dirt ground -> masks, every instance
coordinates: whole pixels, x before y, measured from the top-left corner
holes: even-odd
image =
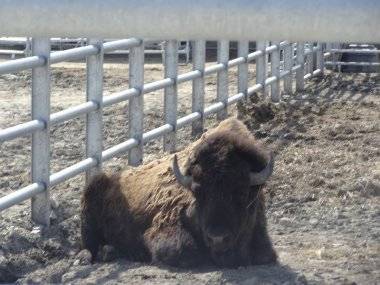
[[[305,93],[292,95],[283,94],[284,101],[279,104],[255,103],[255,97],[244,111],[244,120],[255,135],[276,152],[275,172],[267,186],[267,210],[270,234],[279,255],[280,264],[271,266],[254,266],[235,269],[205,268],[187,270],[136,263],[123,259],[111,262],[88,264],[84,258],[77,255],[79,248],[79,201],[84,182],[84,174],[66,181],[51,189],[54,209],[51,228],[42,230],[30,222],[30,202],[26,201],[0,213],[0,283],[31,283],[114,284],[118,283],[145,284],[377,284],[380,280],[380,103],[380,75],[327,73],[323,79],[314,79],[307,83]],[[25,72],[0,76],[0,128],[5,128],[30,119],[30,73]],[[30,137],[24,137],[0,144],[0,197],[30,183]],[[55,172],[84,159],[85,119],[79,118],[51,128],[51,171]],[[85,101],[85,72],[83,64],[54,65],[52,72],[52,113]],[[104,127],[105,149],[127,139],[128,103],[121,103],[104,109]],[[128,87],[128,70],[126,64],[106,64],[104,85],[105,96]],[[162,124],[163,91],[145,94],[145,129],[149,130]],[[179,87],[179,117],[189,112],[191,101],[191,82]],[[161,139],[147,143],[144,161],[151,161],[163,155]],[[163,75],[162,65],[148,63],[145,67],[146,82],[161,79]],[[206,104],[212,103],[216,96],[216,77],[211,75],[206,82]],[[105,170],[114,171],[126,167],[126,155],[105,162]],[[184,147],[191,141],[190,128],[184,128],[178,132],[178,149]],[[230,94],[236,93],[236,68],[230,71]],[[207,129],[216,126],[215,117],[206,121]],[[190,70],[190,66],[181,64],[180,73]],[[236,115],[236,108],[230,108],[230,115]],[[250,68],[253,85],[254,65]]]

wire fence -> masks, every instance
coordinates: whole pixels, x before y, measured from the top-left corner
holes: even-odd
[[[0,198],[0,211],[8,208],[27,199],[32,199],[32,219],[37,223],[48,225],[51,210],[49,189],[58,184],[85,171],[88,179],[101,169],[103,162],[128,151],[128,164],[135,167],[143,162],[144,144],[155,139],[164,137],[163,147],[166,152],[175,152],[177,130],[191,124],[193,137],[203,132],[204,119],[216,113],[218,121],[228,117],[228,106],[239,102],[243,103],[250,96],[256,93],[269,94],[268,99],[278,103],[281,99],[281,87],[287,93],[298,91],[304,90],[304,81],[324,73],[325,58],[331,55],[334,50],[325,53],[325,45],[321,43],[291,43],[287,41],[276,41],[269,45],[266,41],[256,42],[256,51],[249,53],[249,41],[238,41],[238,56],[229,60],[229,40],[218,41],[217,54],[217,63],[206,67],[206,43],[203,39],[191,42],[192,62],[193,70],[182,74],[178,74],[178,40],[167,40],[164,45],[164,57],[165,79],[144,84],[144,41],[136,38],[106,42],[99,39],[88,39],[89,45],[51,53],[49,38],[32,38],[32,56],[0,63],[0,74],[15,72],[32,68],[32,117],[30,121],[0,130],[0,143],[8,140],[27,135],[32,135],[32,184]],[[50,66],[56,63],[84,58],[87,60],[87,75],[86,102],[55,113],[50,113]],[[78,117],[86,114],[86,159],[55,173],[50,173],[50,144],[49,131],[52,126]],[[120,50],[129,49],[129,89],[112,94],[108,96],[103,96],[103,69],[104,53]],[[103,149],[103,132],[102,109],[109,106],[129,100],[129,139],[107,149]],[[144,94],[164,88],[164,112],[165,124],[157,128],[144,132],[143,127],[144,117],[143,108]],[[192,113],[178,119],[177,108],[178,85],[192,80]],[[217,102],[205,108],[204,100],[205,94],[205,77],[217,73]],[[238,94],[228,94],[228,70],[233,67],[238,67]],[[252,62],[256,62],[256,85],[249,86],[248,65]],[[282,79],[284,84],[279,84]]]

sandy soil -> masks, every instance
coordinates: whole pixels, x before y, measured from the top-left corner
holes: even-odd
[[[189,271],[130,262],[126,260],[89,264],[84,256],[79,256],[79,200],[84,182],[84,175],[78,176],[51,189],[54,205],[51,228],[40,231],[30,220],[30,202],[28,201],[0,213],[0,282],[37,283],[75,283],[196,284],[375,284],[380,280],[380,212],[379,205],[380,181],[380,75],[350,74],[327,74],[322,80],[316,79],[307,84],[305,92],[291,96],[284,94],[284,102],[277,104],[257,104],[253,99],[245,110],[244,120],[256,136],[276,151],[275,172],[267,186],[269,229],[280,258],[280,265],[247,267],[235,269],[201,268]],[[0,76],[0,128],[4,128],[30,119],[30,72]],[[0,144],[0,195],[2,196],[30,183],[30,138],[26,137]],[[51,131],[52,172],[58,171],[84,158],[85,118],[79,118],[53,127]],[[82,64],[55,65],[52,72],[52,111],[56,112],[85,100],[85,73]],[[105,149],[127,139],[127,103],[121,103],[104,110],[104,127]],[[125,65],[107,64],[105,71],[105,95],[128,88],[128,70]],[[145,95],[145,129],[149,130],[162,124],[163,91]],[[191,99],[191,83],[179,87],[179,116],[189,113]],[[163,155],[161,139],[146,145],[144,161],[151,161]],[[148,64],[146,68],[146,83],[162,78],[163,70],[159,64]],[[112,159],[104,165],[107,170],[116,170],[126,167],[126,155]],[[207,96],[206,100],[209,105],[216,96],[215,75],[206,81]],[[188,127],[178,133],[178,149],[192,141]],[[236,68],[230,71],[230,94],[236,93]],[[205,122],[208,128],[215,126],[216,122],[213,117]],[[189,70],[190,66],[180,65],[180,73]],[[236,114],[235,108],[231,108],[231,116]]]

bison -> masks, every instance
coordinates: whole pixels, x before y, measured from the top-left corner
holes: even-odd
[[[225,267],[232,267],[256,264],[264,264],[276,262],[276,255],[267,231],[263,186],[272,173],[274,162],[273,155],[264,149],[253,137],[243,123],[235,119],[226,119],[217,128],[206,133],[197,141],[175,155],[173,159],[168,156],[160,160],[112,175],[102,173],[96,176],[85,189],[81,202],[81,225],[82,247],[90,251],[94,261],[101,246],[111,245],[118,254],[135,261],[144,261],[181,267],[190,267],[207,263]],[[186,161],[182,172],[177,160]]]

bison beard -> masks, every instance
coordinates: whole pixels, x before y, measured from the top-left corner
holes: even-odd
[[[131,171],[124,171],[112,176],[101,174],[95,177],[85,190],[81,202],[81,220],[82,248],[90,250],[94,261],[101,246],[111,244],[119,255],[138,261],[149,261],[182,267],[189,267],[212,263],[225,267],[233,267],[254,264],[264,264],[276,262],[276,255],[267,232],[263,186],[273,171],[273,157],[260,146],[241,122],[233,118],[224,121],[215,129],[205,134],[197,141],[176,155],[173,159],[168,156],[158,161],[138,167]],[[181,161],[187,159],[183,175],[178,164],[177,155]]]

